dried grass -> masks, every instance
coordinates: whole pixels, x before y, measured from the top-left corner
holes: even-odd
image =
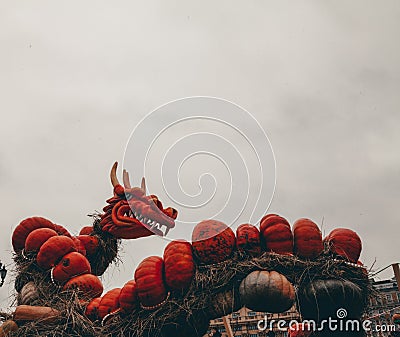
[[[88,257],[90,263],[92,267],[92,273],[99,276],[103,274],[110,264],[119,262],[118,257],[118,252],[121,241],[106,232],[102,231],[100,225],[100,214],[97,213],[89,215],[93,218],[93,225],[94,231],[92,235],[97,237],[99,242],[99,247],[95,255]]]
[[[363,290],[366,308],[368,299],[372,292],[372,286],[365,274],[364,269],[349,264],[332,256],[326,251],[319,258],[313,261],[306,261],[293,256],[289,256],[267,253],[254,257],[238,252],[229,259],[216,265],[198,265],[192,284],[184,296],[178,292],[172,292],[169,300],[160,308],[152,310],[137,309],[127,316],[116,315],[107,320],[106,324],[102,327],[100,322],[91,322],[83,314],[84,308],[77,299],[82,299],[82,295],[75,292],[64,292],[58,287],[52,284],[49,273],[44,273],[36,264],[34,258],[26,259],[19,254],[14,255],[17,270],[16,289],[20,290],[24,284],[30,281],[34,281],[39,293],[39,298],[36,304],[53,307],[61,312],[60,321],[51,323],[37,322],[30,322],[21,326],[19,330],[11,335],[16,337],[31,336],[76,336],[99,337],[106,336],[121,337],[202,336],[208,324],[207,311],[210,303],[215,295],[228,289],[238,288],[241,281],[251,272],[255,270],[275,270],[285,275],[294,285],[299,286],[314,279],[340,278],[349,280],[356,284]],[[111,237],[105,236],[98,227],[98,218],[95,218],[94,235],[99,236],[103,251],[96,257],[99,261],[97,267],[99,272],[117,258],[118,242]],[[9,318],[6,313],[0,313],[0,317]],[[188,330],[182,330],[184,326]]]

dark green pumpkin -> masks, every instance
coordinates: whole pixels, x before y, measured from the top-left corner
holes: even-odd
[[[166,324],[162,326],[161,331],[160,337],[203,337],[206,333],[209,326],[209,319],[201,312],[195,312],[189,316],[181,315],[172,322]],[[153,337],[155,335],[150,333],[149,337]]]
[[[311,319],[319,322],[330,317],[337,319],[337,311],[340,309],[345,309],[347,313],[345,318],[353,319],[357,319],[361,317],[366,301],[364,294],[360,287],[348,280],[336,279],[319,279],[303,285],[298,289],[297,297],[298,299],[298,308],[304,320],[305,319]]]
[[[237,289],[233,288],[216,294],[213,296],[209,304],[207,312],[209,319],[214,319],[222,317],[227,315],[238,310],[242,307],[240,300],[239,293]]]

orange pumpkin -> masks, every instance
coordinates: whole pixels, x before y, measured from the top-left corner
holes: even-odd
[[[197,257],[199,261],[205,264],[210,264],[222,262],[231,256],[235,248],[236,239],[234,233],[231,228],[230,228],[222,222],[214,220],[204,220],[196,225],[192,233],[192,245],[195,256]]]
[[[167,297],[167,293],[163,278],[164,278],[164,263],[162,258],[157,256],[152,256],[146,258],[140,263],[135,272],[134,276],[136,283],[137,287],[138,297],[143,307],[155,307],[160,305]]]
[[[298,220],[294,223],[293,229],[294,245],[294,252],[297,256],[308,259],[312,259],[316,257],[322,253],[323,249],[322,234],[320,230],[316,224],[312,221],[308,219],[303,218]]]
[[[337,228],[332,231],[324,240],[333,253],[343,257],[356,264],[360,256],[362,248],[362,243],[360,238],[357,233],[349,229],[343,228]]]
[[[84,244],[76,237],[72,237],[72,239],[74,242],[75,250],[85,256],[87,255],[86,250]]]
[[[54,230],[60,235],[64,235],[70,237],[69,232],[63,227],[59,225],[55,224],[48,220],[42,217],[32,217],[22,220],[19,225],[14,229],[12,237],[12,243],[14,251],[18,252],[22,250],[25,246],[25,242],[29,234],[33,231],[40,228],[49,228]]]
[[[31,231],[26,239],[25,244],[25,252],[38,252],[40,248],[49,238],[54,236],[58,236],[57,232],[55,230],[48,228],[41,228]]]
[[[63,290],[78,290],[83,293],[85,297],[90,298],[100,297],[103,291],[103,286],[99,278],[92,274],[85,274],[78,276],[74,277],[71,279],[64,285]]]
[[[55,229],[58,234],[59,232],[59,235],[63,235],[66,236],[71,237],[71,235],[63,226],[56,224],[54,224]]]
[[[14,229],[12,237],[12,244],[15,252],[22,250],[25,246],[25,242],[27,237],[33,230],[41,228],[48,228],[56,230],[55,225],[51,221],[46,219],[42,217],[32,217],[22,220],[19,225]]]
[[[260,221],[260,224],[266,219],[270,217],[279,216],[278,214],[270,213],[271,214],[266,214],[265,217],[264,215]]]
[[[80,230],[79,235],[89,235],[93,233],[93,226],[86,226],[84,227]]]
[[[258,229],[254,226],[250,224],[241,224],[236,231],[236,245],[238,250],[246,253],[252,256],[258,256],[261,252],[260,237],[260,233]]]
[[[49,323],[54,322],[60,319],[61,315],[60,311],[50,307],[40,306],[20,305],[16,307],[13,317],[13,320],[18,323],[21,322],[38,321],[45,322]]]
[[[165,280],[168,287],[173,290],[183,290],[188,288],[193,278],[195,270],[195,266],[193,258],[192,247],[190,243],[186,241],[182,240],[177,240],[169,243],[165,249],[164,252],[165,276]]]
[[[89,273],[91,273],[91,269],[90,264],[86,257],[81,254],[82,253],[76,252],[72,252],[65,255],[59,263],[53,268],[52,273],[52,277],[54,281],[63,284],[73,277]]]
[[[121,309],[124,313],[129,313],[131,312],[138,306],[139,302],[137,291],[137,286],[135,280],[130,280],[125,284],[121,290],[121,292],[119,298],[119,305]]]
[[[46,241],[41,247],[37,256],[37,264],[42,268],[46,270],[54,267],[61,258],[68,253],[76,250],[75,247],[74,242],[71,238],[64,236],[53,236]]]
[[[260,224],[260,231],[266,250],[267,251],[285,255],[289,255],[293,253],[293,235],[291,230],[290,225],[287,220],[282,217],[278,215],[272,214],[267,214],[262,220]]]
[[[13,320],[6,320],[0,327],[0,337],[4,337],[9,336],[12,332],[17,331],[19,327],[18,326]]]
[[[100,319],[102,319],[107,315],[116,311],[119,307],[119,297],[121,292],[121,288],[116,288],[107,292],[102,298],[98,307],[98,315]]]
[[[97,297],[90,301],[86,308],[85,313],[85,314],[90,320],[95,321],[99,318],[98,313],[98,308],[100,303],[102,299],[102,297]]]
[[[94,255],[97,251],[99,244],[99,240],[96,236],[84,235],[79,235],[77,238],[83,245],[86,251],[86,253],[89,257],[90,256]]]

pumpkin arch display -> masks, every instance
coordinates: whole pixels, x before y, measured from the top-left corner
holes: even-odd
[[[239,287],[241,301],[246,307],[255,311],[260,311],[276,313],[280,313],[288,310],[293,306],[295,298],[295,291],[293,285],[289,282],[285,276],[275,271],[258,270],[252,272],[244,278]]]
[[[124,187],[116,183],[115,164],[111,175],[114,196],[108,200],[103,215],[93,215],[93,225],[81,232],[79,236],[71,237],[66,230],[46,219],[37,217],[24,220],[17,227],[14,238],[17,276],[15,287],[18,293],[18,305],[13,317],[19,324],[17,336],[50,335],[97,337],[101,336],[120,337],[195,337],[202,336],[207,328],[209,318],[216,318],[238,310],[243,305],[258,311],[281,312],[291,307],[294,297],[294,285],[298,286],[298,306],[305,319],[313,316],[328,290],[336,306],[345,296],[347,303],[355,303],[346,308],[356,319],[360,319],[360,314],[366,303],[365,299],[368,292],[368,281],[363,268],[331,254],[326,250],[319,254],[320,248],[309,251],[301,229],[318,231],[308,220],[295,221],[292,235],[289,223],[285,219],[275,214],[267,214],[260,223],[260,232],[250,224],[240,225],[236,232],[237,238],[229,227],[219,221],[207,220],[197,225],[192,235],[193,245],[178,239],[165,247],[163,258],[154,256],[143,260],[135,271],[134,280],[129,281],[122,287],[108,291],[102,298],[103,286],[96,274],[104,272],[111,261],[116,257],[120,238],[132,239],[155,234],[165,234],[149,216],[167,221],[167,230],[173,228],[177,212],[170,208],[165,208],[155,195],[147,195],[145,186],[131,188],[126,171],[124,175]],[[337,284],[335,289],[326,282],[337,282],[338,274],[341,280],[357,285],[355,290],[348,284]],[[340,247],[341,237],[335,234],[325,243],[332,248],[335,240],[340,243],[334,248]],[[332,303],[325,309],[325,313],[334,308]],[[317,282],[325,282],[325,288]],[[292,255],[293,244],[296,256]],[[32,296],[27,295],[31,289]],[[84,310],[86,317],[81,316]],[[335,254],[340,256],[338,249]]]
[[[294,253],[298,256],[302,258],[310,259],[314,259],[322,253],[323,249],[322,233],[316,224],[312,221],[305,218],[303,218],[296,221],[293,226],[294,248]]]
[[[270,252],[274,252],[280,254],[285,254],[285,255],[293,253],[293,235],[291,230],[290,225],[286,219],[278,215],[272,214],[264,216],[260,223],[260,231],[261,235],[266,251]]]
[[[215,220],[204,220],[196,225],[192,233],[192,245],[194,253],[200,262],[206,264],[212,264],[222,262],[231,256],[234,250],[236,240],[235,235],[231,228],[222,222]]]

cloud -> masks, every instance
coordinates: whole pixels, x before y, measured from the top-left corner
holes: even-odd
[[[0,25],[1,53],[0,72],[1,108],[0,139],[0,190],[3,209],[2,217],[1,260],[11,263],[11,230],[24,216],[43,215],[76,231],[89,221],[85,214],[102,208],[111,193],[108,172],[113,161],[122,159],[125,145],[131,130],[145,114],[167,101],[190,95],[210,95],[232,100],[249,110],[267,131],[277,158],[277,189],[271,210],[291,219],[306,216],[323,223],[326,233],[335,226],[349,226],[360,232],[364,242],[363,260],[369,265],[377,258],[377,266],[383,266],[397,259],[398,217],[396,213],[399,187],[399,104],[400,50],[397,42],[399,27],[399,6],[397,1],[386,2],[384,6],[372,1],[354,1],[346,5],[335,2],[254,2],[232,6],[229,2],[170,5],[162,3],[136,5],[125,1],[120,6],[94,3],[60,5],[47,0],[39,11],[33,3],[15,3],[2,6]],[[149,238],[124,244],[126,262],[119,271],[105,278],[108,287],[119,286],[131,278],[138,261],[151,254],[161,254],[163,245],[159,241]],[[2,307],[8,300],[8,288],[1,288]]]

